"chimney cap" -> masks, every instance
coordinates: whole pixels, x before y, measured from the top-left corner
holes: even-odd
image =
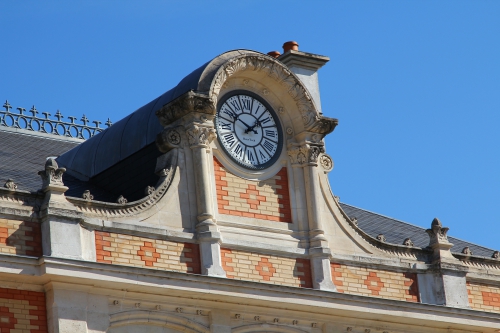
[[[298,48],[299,44],[295,41],[288,41],[283,44],[283,48],[284,52],[285,53],[291,50],[293,50],[297,51],[300,49]]]
[[[266,54],[274,58],[277,58],[282,54],[278,51],[271,51]]]

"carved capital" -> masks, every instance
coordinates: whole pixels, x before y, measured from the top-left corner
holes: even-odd
[[[318,159],[320,154],[324,152],[324,146],[321,144],[311,144],[307,143],[300,146],[291,147],[287,152],[291,160],[292,165],[299,165],[304,166],[308,165],[317,166],[318,164]],[[333,160],[332,162],[332,168],[333,166]]]
[[[17,189],[18,187],[12,179],[8,179],[4,185],[4,187],[12,191],[18,190]]]
[[[202,147],[207,148],[212,141],[217,137],[215,129],[210,127],[205,127],[194,125],[185,131],[187,135],[189,144],[191,148]]]
[[[162,126],[168,126],[168,125],[190,113],[195,112],[215,115],[216,107],[214,100],[213,100],[204,94],[197,93],[190,91],[163,106],[160,110],[156,111],[156,115],[159,119]]]
[[[174,148],[178,148],[181,143],[181,139],[180,128],[169,128],[164,130],[156,136],[156,144],[159,150],[163,153],[167,152]]]
[[[68,189],[64,185],[62,178],[63,174],[66,170],[65,168],[60,168],[55,160],[51,158],[48,158],[45,164],[45,170],[38,172],[42,179],[43,184],[42,185],[42,191],[54,190],[56,189],[63,193]]]

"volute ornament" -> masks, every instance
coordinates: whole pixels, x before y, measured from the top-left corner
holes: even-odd
[[[17,189],[18,187],[12,179],[8,179],[4,185],[4,187],[12,191],[18,190]]]
[[[333,168],[334,163],[331,157],[325,154],[322,154],[320,158],[320,164],[326,172],[327,171],[331,171]]]
[[[147,186],[145,190],[145,194],[148,195],[152,195],[155,191],[155,187],[151,186]]]
[[[90,192],[89,190],[85,190],[82,195],[82,198],[88,201],[90,201],[94,199],[94,197]]]
[[[409,238],[407,238],[403,241],[403,245],[407,246],[408,247],[413,247],[414,245],[413,241]]]
[[[473,254],[471,250],[471,249],[467,246],[463,248],[462,253],[463,254],[468,255],[466,256],[471,256]]]
[[[120,195],[117,200],[117,203],[120,204],[125,204],[129,201],[122,195]]]

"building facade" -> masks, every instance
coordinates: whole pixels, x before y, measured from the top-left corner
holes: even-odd
[[[339,122],[322,114],[317,72],[329,58],[299,51],[295,43],[287,43],[284,55],[242,50],[225,52],[189,74],[171,90],[106,129],[67,122],[58,121],[13,112],[7,101],[0,116],[0,176],[6,183],[0,190],[0,332],[149,333],[199,332],[237,333],[256,332],[364,333],[453,332],[500,332],[500,253],[447,236],[448,228],[435,218],[426,230],[340,202],[330,189],[328,175],[335,165],[325,149],[324,137],[333,132]]]

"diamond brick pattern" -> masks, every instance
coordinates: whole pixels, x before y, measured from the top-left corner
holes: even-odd
[[[469,306],[473,309],[484,311],[500,313],[500,287],[482,284],[467,282],[467,287],[469,298]]]
[[[46,303],[45,294],[41,292],[37,292],[13,289],[0,288],[0,333],[48,333],[47,324]]]
[[[221,248],[222,264],[228,278],[240,280],[269,283],[297,287],[308,288],[312,288],[312,283],[310,263],[308,259],[272,256],[237,250],[225,248]]]
[[[39,223],[35,222],[12,220],[4,219],[0,219],[0,253],[22,255],[38,257],[42,255],[41,231]]]
[[[151,239],[129,235],[97,231],[95,232],[96,252],[96,256],[97,262],[105,263],[166,270],[173,271],[196,274],[200,274],[201,270],[198,244],[175,242],[155,239]]]
[[[418,287],[416,274],[396,272],[384,270],[376,270],[360,267],[349,266],[336,263],[331,263],[332,277],[338,291],[343,293],[369,296],[413,302],[419,302],[418,295]]]
[[[214,166],[218,208],[220,214],[224,214],[238,216],[281,222],[292,222],[290,203],[287,168],[282,168],[275,176],[263,181],[252,181],[240,178],[228,172],[214,156]]]

